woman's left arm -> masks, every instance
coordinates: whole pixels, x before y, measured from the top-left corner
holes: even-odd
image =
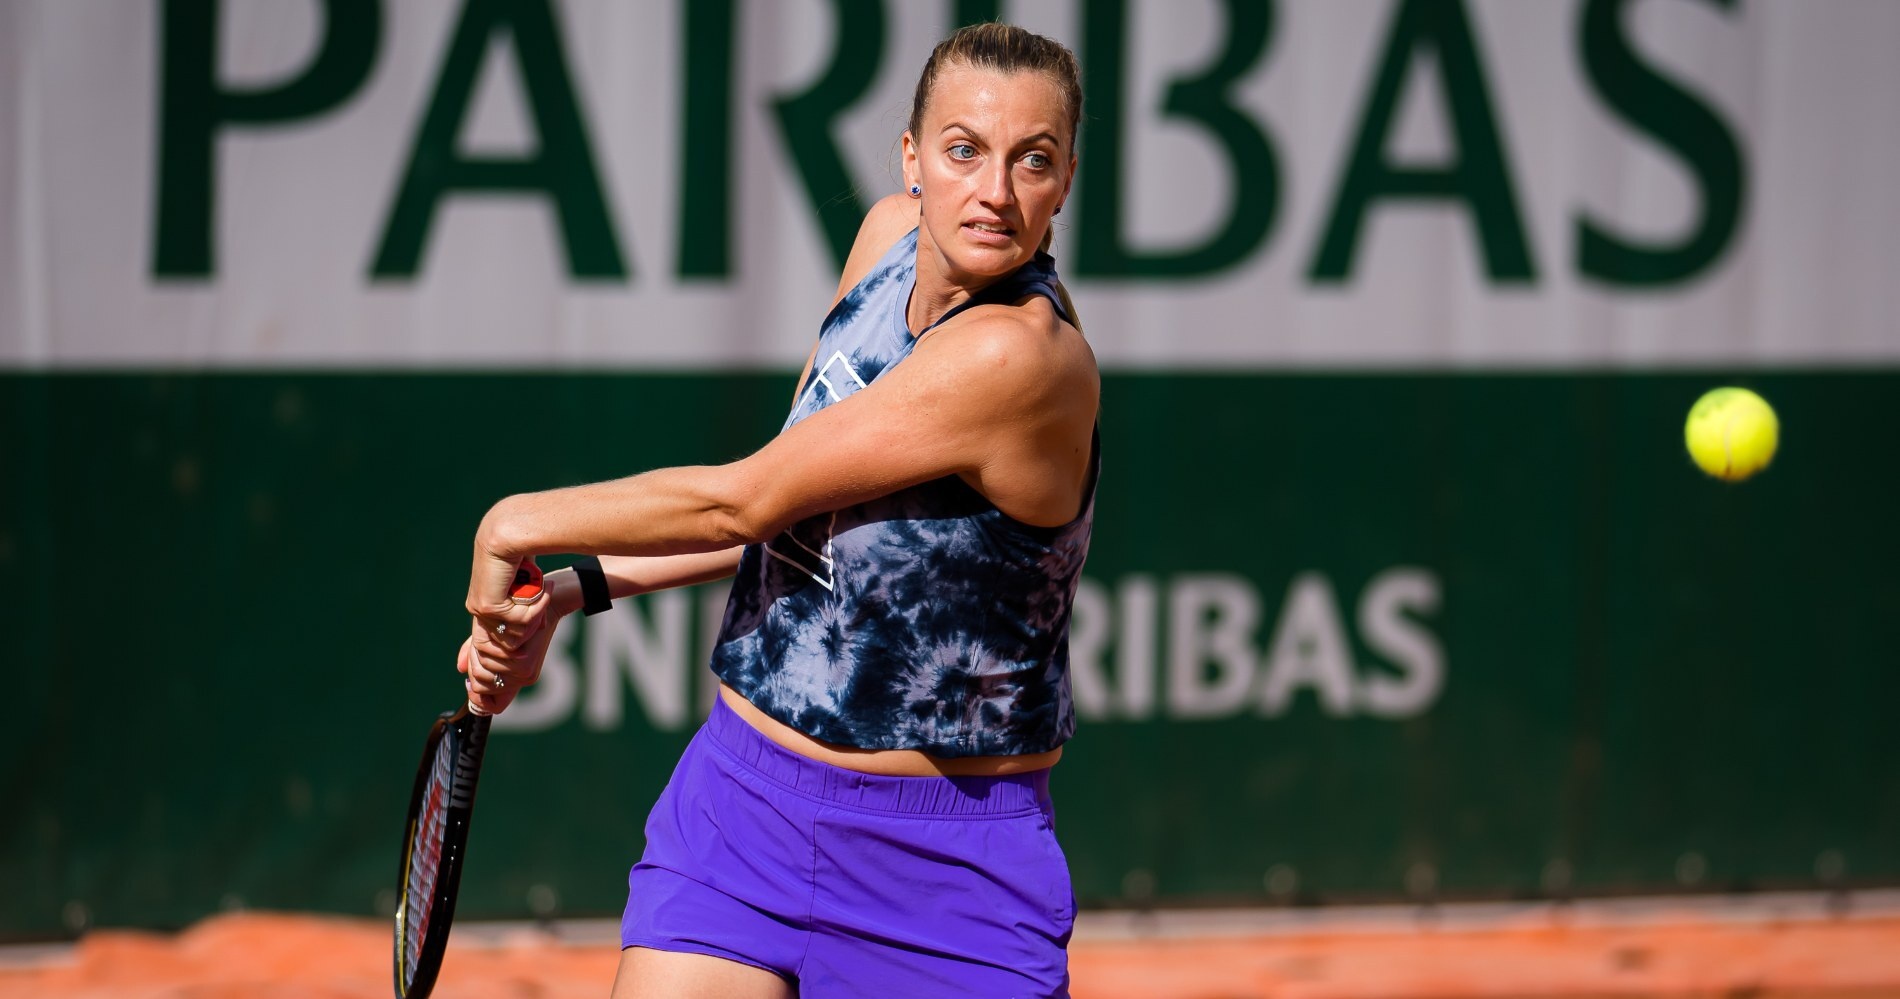
[[[468,676],[467,688],[478,706],[492,713],[504,709],[518,691],[538,680],[551,636],[562,620],[583,608],[584,597],[578,575],[570,568],[546,573],[543,597],[524,605],[511,603],[501,614],[474,618],[470,635],[458,656],[458,669]],[[702,583],[733,576],[743,550],[737,547],[717,551],[660,557],[604,557],[599,560],[609,600]]]

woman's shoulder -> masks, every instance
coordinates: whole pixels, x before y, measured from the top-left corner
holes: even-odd
[[[917,351],[933,348],[940,355],[954,355],[976,368],[989,370],[991,377],[1023,380],[1024,386],[1036,386],[1045,392],[1066,393],[1079,387],[1099,384],[1099,374],[1092,350],[1077,328],[1063,317],[1049,298],[1036,292],[1013,302],[984,304],[969,309],[929,331],[919,340]]]
[[[881,199],[867,212],[845,263],[833,302],[833,307],[874,268],[896,243],[908,235],[917,225],[916,202],[902,194],[893,194]]]
[[[1014,342],[1019,350],[1030,344],[1071,353],[1079,352],[1092,360],[1092,353],[1073,318],[1067,314],[1068,306],[1059,300],[1052,274],[1047,281],[1039,275],[1031,275],[1029,280],[1015,280],[983,292],[977,302],[972,302],[932,331],[957,332],[966,343],[990,339],[1000,343]]]

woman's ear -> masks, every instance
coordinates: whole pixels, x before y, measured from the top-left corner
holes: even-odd
[[[921,187],[921,180],[918,158],[918,150],[912,133],[907,129],[902,136],[902,161],[903,185],[907,192]]]

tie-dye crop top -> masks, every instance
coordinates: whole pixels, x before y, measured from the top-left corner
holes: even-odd
[[[1068,664],[1068,630],[1074,595],[1091,534],[1097,461],[1092,456],[1089,485],[1078,518],[1060,527],[1042,528],[1011,519],[955,474],[806,520],[743,552],[712,658],[713,672],[766,714],[819,740],[861,748],[922,750],[944,757],[1029,754],[1053,749],[1072,736],[1075,724]],[[786,428],[871,383],[909,355],[916,341],[907,327],[906,310],[914,282],[915,230],[894,246],[824,319],[816,357],[786,424]],[[1042,254],[943,317],[939,324],[971,306],[1045,294],[1065,318],[1051,257]]]

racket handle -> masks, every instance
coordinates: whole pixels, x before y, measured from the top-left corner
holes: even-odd
[[[517,603],[528,603],[540,596],[543,591],[543,573],[534,562],[532,558],[525,560],[517,567],[510,589],[510,595]]]

